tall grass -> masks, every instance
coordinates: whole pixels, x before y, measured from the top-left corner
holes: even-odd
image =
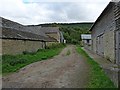
[[[57,47],[56,45],[52,46],[47,49],[40,49],[36,52],[33,53],[25,52],[23,54],[19,55],[3,55],[2,58],[2,72],[3,74],[7,73],[14,72],[25,66],[34,62],[41,61],[41,60],[45,60],[54,56],[60,53],[61,51],[65,46],[66,45],[61,44],[57,44]]]
[[[113,83],[108,77],[103,70],[99,65],[99,64],[92,59],[83,49],[80,48],[82,47],[77,46],[77,48],[76,48],[78,53],[79,53],[83,56],[84,56],[85,59],[87,59],[87,61],[90,66],[90,71],[91,69],[90,74],[90,81],[87,87],[90,88],[115,88],[114,84]]]

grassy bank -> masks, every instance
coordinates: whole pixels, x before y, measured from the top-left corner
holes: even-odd
[[[82,47],[77,46],[77,48],[76,48],[78,52],[79,53],[85,57],[86,60],[87,58],[88,64],[89,62],[91,69],[90,67],[91,71],[90,75],[91,73],[90,77],[91,75],[90,81],[87,87],[90,88],[115,88],[114,84],[112,82],[108,77],[103,70],[99,65],[99,64],[94,61],[83,49],[80,48]]]
[[[8,73],[15,72],[21,68],[25,66],[34,62],[41,61],[41,60],[45,60],[59,54],[61,51],[65,46],[66,45],[61,44],[57,45],[59,44],[55,45],[51,45],[50,47],[47,47],[47,49],[40,49],[36,52],[32,53],[27,52],[23,52],[23,54],[19,55],[3,55],[2,58],[2,73],[4,74]]]

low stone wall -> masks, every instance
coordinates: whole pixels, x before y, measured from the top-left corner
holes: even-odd
[[[92,50],[92,46],[89,44],[84,44],[84,48],[91,51]]]
[[[44,43],[39,41],[31,41],[17,40],[3,39],[2,40],[2,54],[10,54],[8,55],[22,54],[24,50],[25,51],[30,52],[35,52],[39,49],[44,48]]]
[[[115,84],[118,88],[119,86],[120,79],[119,81],[119,79],[120,71],[117,65],[116,66],[114,65],[112,66],[111,66],[107,68],[102,67],[104,68],[103,69],[107,75],[108,75],[111,80],[112,82],[113,80],[114,86]]]
[[[114,64],[102,57],[93,52],[88,50],[84,48],[83,48],[91,58],[92,58],[101,66],[104,71],[105,71],[106,75],[108,75],[108,76],[114,84],[115,85],[118,87],[119,85],[120,87],[120,82],[119,84],[120,80],[120,76],[119,76],[120,74],[120,70],[118,65]]]
[[[46,42],[46,46],[51,46],[53,44],[60,43],[58,42]]]

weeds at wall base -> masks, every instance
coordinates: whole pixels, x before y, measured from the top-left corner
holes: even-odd
[[[84,55],[84,57],[87,61],[90,66],[90,71],[91,69],[90,76],[90,80],[87,86],[87,88],[116,88],[113,83],[108,77],[103,70],[99,65],[99,64],[92,59],[83,49],[82,50],[80,46],[77,46],[76,51],[77,49],[77,52],[81,54],[83,57]]]
[[[6,75],[6,74],[18,71],[19,69],[25,66],[38,61],[45,60],[49,58],[51,58],[56,55],[58,55],[65,46],[66,45],[60,44],[58,44],[56,45],[60,47],[59,48],[55,47],[55,48],[44,49],[40,49],[36,52],[32,53],[26,52],[20,55],[3,55],[2,58],[2,74]]]

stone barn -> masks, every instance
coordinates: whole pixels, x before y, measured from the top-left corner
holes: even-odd
[[[0,40],[2,44],[2,46],[0,48],[1,52],[2,50],[1,54],[22,54],[24,52],[35,52],[39,49],[45,48],[46,47],[46,43],[49,42],[57,42],[57,40],[51,37],[46,37],[48,36],[39,35],[31,32],[27,32],[30,31],[30,28],[28,28],[25,26],[15,22],[2,18],[0,18],[0,32],[3,34],[0,34]]]
[[[81,42],[84,47],[89,50],[91,50],[91,34],[81,34],[81,36],[82,42]]]
[[[113,63],[118,64],[120,64],[120,2],[110,2],[95,22],[93,26],[92,26],[90,30],[92,33],[92,50],[99,55],[102,55],[100,56],[104,57]]]
[[[52,44],[53,43],[64,43],[64,38],[62,33],[59,29],[59,27],[42,27],[38,25],[30,25],[26,26],[31,29],[28,30],[31,31],[33,33],[44,36],[44,37],[48,37],[51,38],[56,39],[56,42],[47,42],[46,45],[48,45],[48,46]]]

